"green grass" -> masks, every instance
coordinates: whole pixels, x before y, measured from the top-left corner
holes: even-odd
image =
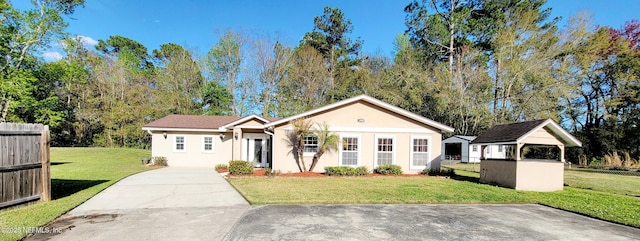
[[[455,171],[459,175],[454,179],[427,177],[326,177],[304,178],[288,177],[266,178],[231,178],[227,180],[252,204],[387,204],[396,203],[400,204],[415,203],[433,204],[450,203],[537,203],[605,220],[632,226],[640,227],[640,198],[607,192],[565,187],[564,191],[554,192],[527,192],[477,183],[478,173],[463,171]]]
[[[38,202],[27,206],[6,210],[0,212],[0,227],[11,228],[36,227],[45,225],[59,216],[79,205],[124,177],[154,168],[141,165],[140,158],[150,156],[149,150],[131,149],[89,148],[51,148],[51,155],[52,201],[46,202]],[[0,240],[15,240],[20,239],[26,235],[25,233],[0,233]]]
[[[586,189],[617,194],[633,196],[634,197],[640,197],[640,176],[635,176],[593,172],[576,169],[565,170],[565,182],[568,186],[582,189]]]

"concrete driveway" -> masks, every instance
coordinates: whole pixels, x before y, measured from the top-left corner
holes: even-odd
[[[278,205],[256,206],[249,209],[237,223],[225,239],[230,240],[636,240],[640,239],[640,229],[614,224],[543,206],[530,204],[532,205]]]
[[[281,240],[639,240],[640,229],[615,224],[539,205],[269,205],[249,207],[248,203],[213,169],[169,167],[137,174],[124,179],[105,190],[51,224],[50,229],[62,230],[62,233],[37,234],[27,240]]]
[[[32,236],[27,240],[221,240],[235,222],[249,206],[245,199],[240,195],[212,168],[188,168],[168,167],[137,174],[126,178],[106,189],[60,218],[48,227],[62,230],[62,233],[39,234]]]

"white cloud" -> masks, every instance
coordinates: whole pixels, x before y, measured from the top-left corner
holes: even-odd
[[[85,47],[90,47],[95,46],[98,42],[98,41],[90,37],[86,36],[78,35],[77,38],[82,42]]]
[[[43,56],[46,61],[51,62],[60,60],[64,57],[58,52],[47,52],[43,53]]]

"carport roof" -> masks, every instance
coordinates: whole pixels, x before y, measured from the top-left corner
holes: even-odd
[[[483,144],[506,143],[519,143],[532,133],[541,128],[547,127],[550,131],[564,142],[566,146],[580,146],[583,144],[570,134],[554,121],[550,119],[542,119],[540,120],[536,120],[516,123],[497,125],[489,129],[477,137],[476,139],[472,141],[472,144]]]

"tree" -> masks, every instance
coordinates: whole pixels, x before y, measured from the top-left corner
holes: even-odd
[[[13,8],[9,2],[2,0],[0,6],[0,122],[5,122],[16,108],[26,106],[31,101],[29,96],[34,78],[32,72],[36,62],[33,54],[48,44],[53,40],[62,38],[65,34],[63,30],[67,25],[61,15],[72,15],[76,7],[83,5],[84,0],[33,0],[34,9],[25,10],[21,12]],[[14,116],[15,119],[20,119]]]
[[[318,148],[316,152],[313,156],[312,162],[308,172],[312,172],[322,156],[326,153],[329,153],[338,149],[338,145],[340,140],[339,136],[329,131],[329,126],[326,122],[321,125],[316,123],[317,127],[313,132],[317,138],[318,142]]]
[[[362,43],[361,39],[354,42],[349,38],[346,35],[352,32],[353,28],[350,20],[344,18],[344,15],[341,10],[337,8],[325,7],[323,16],[314,17],[314,28],[312,32],[306,33],[298,48],[302,48],[305,44],[315,49],[322,55],[327,67],[329,73],[328,84],[330,93],[326,97],[327,101],[335,101],[336,97],[332,90],[339,89],[340,85],[348,84],[348,79],[351,73],[349,70],[360,64],[361,59],[358,58]]]
[[[322,105],[325,103],[325,94],[328,90],[329,86],[324,81],[329,78],[330,74],[326,68],[321,54],[316,51],[312,46],[302,46],[296,49],[292,57],[292,62],[290,66],[287,70],[286,78],[279,85],[278,90],[279,116],[286,116],[307,111]]]
[[[199,66],[193,59],[191,53],[179,45],[171,43],[166,44],[162,44],[159,49],[153,50],[153,57],[156,61],[158,66],[155,77],[155,86],[158,91],[157,97],[160,104],[156,108],[166,108],[163,114],[200,114],[203,112],[202,107],[202,91],[205,81]]]
[[[419,1],[415,0],[404,9],[407,14],[406,24],[408,28],[407,32],[411,38],[413,45],[422,51],[423,61],[428,62],[437,63],[442,59],[448,59],[448,68],[450,72],[454,72],[454,59],[462,46],[471,44],[468,36],[471,26],[471,15],[476,11],[477,1],[449,0],[444,0],[440,1],[432,0],[428,2],[425,0]],[[429,14],[429,10],[433,10],[433,14]]]
[[[215,81],[207,81],[203,89],[202,100],[204,114],[209,115],[231,115],[231,108],[230,110],[232,96],[225,87],[221,85]]]
[[[220,38],[218,43],[209,50],[206,57],[206,69],[209,75],[209,80],[213,80],[217,81],[227,88],[232,97],[231,100],[231,109],[234,116],[238,116],[243,100],[239,98],[239,92],[241,65],[244,59],[243,50],[243,46],[245,42],[244,38],[238,33],[228,30],[223,37]]]
[[[139,68],[143,70],[149,70],[153,69],[153,64],[149,60],[149,55],[145,46],[140,43],[136,41],[119,35],[111,36],[106,40],[98,40],[98,44],[95,46],[96,50],[108,55],[117,56],[125,52],[129,53],[132,57],[130,60],[131,67],[135,67]]]
[[[303,119],[297,119],[290,122],[293,128],[292,131],[287,132],[286,140],[287,144],[291,149],[288,153],[293,155],[300,172],[306,172],[307,170],[306,165],[304,161],[304,152],[305,146],[304,141],[306,137],[313,134],[311,129],[312,123]]]

